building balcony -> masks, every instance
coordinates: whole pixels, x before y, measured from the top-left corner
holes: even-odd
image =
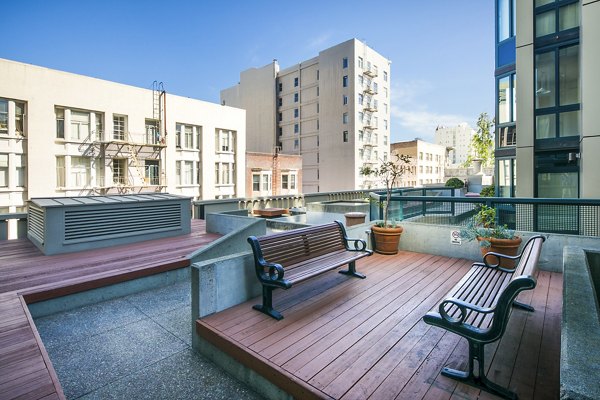
[[[377,110],[379,109],[375,106],[371,104],[366,104],[363,106],[363,110],[366,112],[371,112],[371,113],[379,111]]]
[[[363,75],[373,78],[377,77],[378,75],[376,71],[372,69],[367,69],[363,70]]]
[[[363,93],[367,94],[368,95],[374,95],[378,93],[373,89],[373,88],[369,86],[365,86],[363,89]]]
[[[363,124],[363,128],[369,130],[373,130],[377,129],[377,126],[372,123],[374,122],[370,121],[365,121]]]

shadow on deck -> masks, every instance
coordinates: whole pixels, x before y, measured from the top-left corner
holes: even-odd
[[[466,260],[402,251],[395,257],[377,255],[357,261],[357,270],[367,274],[367,280],[355,280],[339,274],[329,273],[286,290],[274,291],[274,306],[286,317],[278,322],[250,308],[261,300],[253,300],[196,321],[196,330],[199,337],[246,367],[267,378],[279,388],[297,398],[372,399],[493,399],[497,397],[439,375],[443,365],[465,370],[468,359],[468,345],[465,339],[422,322],[421,317],[436,305],[470,268],[472,262]],[[487,371],[490,379],[517,392],[522,399],[550,399],[559,397],[560,331],[562,304],[562,274],[540,271],[536,290],[522,293],[518,300],[536,307],[533,314],[515,308],[504,336],[500,341],[486,346]]]

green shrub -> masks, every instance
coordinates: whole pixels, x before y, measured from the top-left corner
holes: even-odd
[[[458,188],[463,188],[465,185],[463,181],[461,179],[457,178],[451,178],[445,183],[445,187],[449,187],[457,189]]]
[[[493,186],[488,186],[484,188],[483,188],[480,193],[480,197],[494,197],[495,195],[495,187]]]

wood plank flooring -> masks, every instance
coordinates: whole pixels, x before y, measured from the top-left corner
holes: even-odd
[[[274,291],[274,307],[284,314],[284,320],[277,321],[250,308],[261,300],[256,299],[197,321],[196,327],[200,336],[298,398],[373,399],[493,399],[497,397],[439,375],[442,366],[464,369],[467,365],[468,344],[465,339],[422,322],[421,317],[436,305],[470,268],[471,262],[466,260],[401,251],[397,256],[376,255],[357,261],[357,270],[367,274],[367,279],[361,280],[330,272],[287,290]],[[533,314],[515,308],[503,339],[486,347],[486,368],[491,379],[516,391],[522,399],[557,399],[559,395],[560,323],[562,303],[562,275],[541,271],[536,289],[522,294],[518,299],[537,308]]]
[[[190,262],[187,255],[215,240],[221,235],[207,234],[204,220],[192,220],[192,232],[188,235],[148,241],[101,249],[50,256],[44,256],[28,239],[0,241],[0,399],[65,399],[60,384],[28,310],[27,303],[35,302],[175,269],[189,266]]]

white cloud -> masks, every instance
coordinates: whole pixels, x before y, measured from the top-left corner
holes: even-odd
[[[410,140],[417,136],[428,141],[433,141],[433,139],[436,127],[440,125],[452,126],[469,120],[469,118],[462,115],[441,112],[430,110],[428,105],[422,100],[435,95],[435,87],[431,82],[424,80],[418,80],[414,81],[406,81],[392,86],[391,98],[392,106],[390,111],[394,127],[392,132],[393,140]]]

